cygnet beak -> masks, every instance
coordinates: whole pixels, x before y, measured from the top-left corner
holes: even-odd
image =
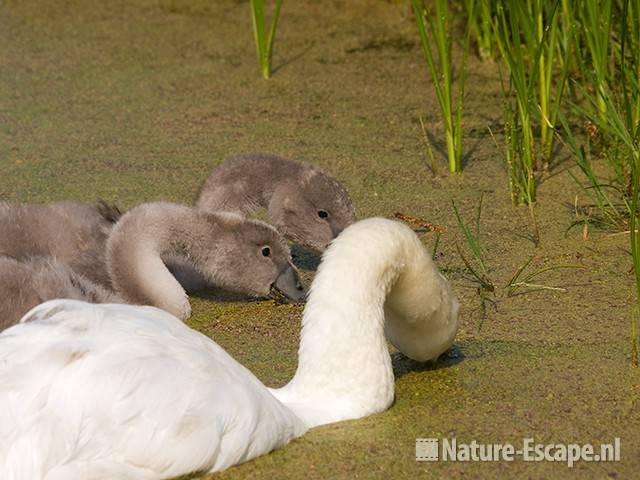
[[[304,285],[300,279],[297,270],[290,263],[287,268],[281,273],[271,287],[270,293],[270,297],[280,302],[284,303],[288,300],[295,302],[303,302],[305,299],[307,291]]]
[[[334,239],[335,238],[344,230],[344,227],[332,224],[330,224],[331,231]]]

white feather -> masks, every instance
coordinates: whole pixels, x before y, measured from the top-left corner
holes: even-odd
[[[402,329],[392,329],[399,344],[438,354],[450,346],[457,326],[457,304],[448,286],[411,230],[387,219],[368,219],[347,228],[327,251],[315,280],[304,315],[298,369],[292,381],[280,390],[268,390],[255,376],[210,339],[189,328],[172,315],[156,308],[121,305],[94,305],[72,300],[55,300],[36,307],[23,318],[22,323],[0,333],[0,476],[1,480],[133,479],[165,479],[196,471],[217,471],[261,455],[281,446],[316,425],[373,414],[389,407],[393,400],[393,374],[384,336],[386,303],[392,302],[392,324],[412,323],[412,332],[428,332],[433,335],[408,340],[401,338]],[[421,286],[409,288],[405,279],[425,281]]]

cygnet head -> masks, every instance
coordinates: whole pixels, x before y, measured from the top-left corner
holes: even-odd
[[[332,240],[343,230],[355,221],[355,212],[350,196],[342,184],[315,167],[311,167],[302,172],[302,178],[297,178],[289,182],[284,182],[275,189],[269,205],[269,213],[273,222],[284,235],[299,244],[320,253],[324,251]]]
[[[117,292],[129,303],[157,306],[183,319],[188,318],[191,311],[187,295],[165,265],[166,259],[181,259],[202,274],[208,282],[222,288],[259,297],[287,297],[297,301],[303,299],[306,292],[291,261],[290,252],[285,239],[276,229],[263,222],[246,219],[240,215],[228,213],[208,214],[186,206],[164,202],[157,202],[140,205],[128,211],[114,226],[107,243],[107,260],[110,277]]]
[[[240,292],[248,292],[260,297],[270,297],[280,301],[283,296],[295,301],[302,301],[306,294],[306,290],[298,275],[296,268],[292,264],[289,246],[283,236],[274,228],[261,221],[245,219],[237,215],[228,213],[220,213],[215,216],[225,218],[228,228],[216,231],[221,235],[228,238],[220,243],[220,248],[211,255],[210,262],[204,265],[213,274],[213,280],[218,284],[228,289]],[[225,248],[226,244],[233,248]]]

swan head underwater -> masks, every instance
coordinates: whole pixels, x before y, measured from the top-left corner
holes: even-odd
[[[33,478],[71,478],[168,479],[195,472],[219,471],[267,453],[282,446],[315,426],[377,414],[393,405],[394,377],[385,332],[399,349],[418,361],[435,358],[450,347],[458,327],[458,303],[450,286],[433,263],[431,255],[409,227],[387,219],[373,218],[351,225],[328,247],[315,277],[303,315],[297,369],[292,380],[280,389],[269,389],[211,339],[192,329],[165,311],[151,307],[106,304],[96,305],[70,300],[51,300],[29,311],[17,325],[0,334],[0,472],[2,480]]]
[[[255,297],[288,298],[298,302],[306,296],[306,290],[292,262],[289,247],[284,237],[268,224],[230,213],[206,213],[187,206],[163,202],[155,202],[134,207],[121,217],[112,230],[107,243],[107,260],[110,276],[117,292],[129,303],[158,306],[183,319],[191,315],[188,297],[178,282],[169,272],[164,262],[164,258],[181,258],[197,270],[212,284],[231,291],[248,294]]]

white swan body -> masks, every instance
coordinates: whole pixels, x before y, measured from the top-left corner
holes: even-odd
[[[216,471],[271,451],[317,425],[369,415],[387,409],[394,399],[394,378],[384,335],[386,303],[393,305],[391,324],[398,346],[421,344],[415,337],[409,343],[393,325],[404,322],[415,324],[418,332],[435,331],[439,334],[421,339],[435,356],[447,350],[458,325],[457,304],[448,285],[413,232],[407,227],[386,219],[368,219],[347,228],[328,249],[314,281],[304,314],[298,368],[293,379],[282,389],[269,390],[210,339],[190,329],[172,315],[154,308],[119,305],[93,305],[71,300],[58,300],[39,305],[25,316],[22,323],[0,334],[0,476],[4,480],[121,479],[152,479],[169,478],[194,471]],[[404,278],[421,282],[419,289],[409,289],[414,298],[395,289],[406,286]],[[433,301],[450,314],[449,319],[434,314]],[[438,327],[426,328],[433,319]]]
[[[134,479],[169,478],[193,471],[220,470],[275,448],[304,432],[302,423],[268,392],[253,375],[207,337],[187,327],[172,315],[157,308],[110,304],[95,305],[71,300],[58,300],[45,303],[30,312],[23,321],[47,319],[18,325],[0,335],[0,363],[5,362],[0,372],[0,477],[4,480]]]

